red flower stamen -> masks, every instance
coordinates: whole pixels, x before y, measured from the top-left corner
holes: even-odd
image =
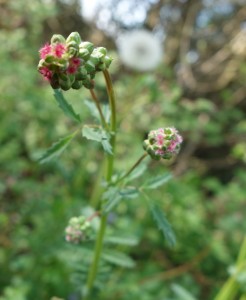
[[[57,43],[54,47],[53,45],[53,50],[54,54],[57,58],[61,58],[63,54],[64,54],[66,50],[66,46],[63,44],[58,43],[58,45]]]
[[[52,46],[50,44],[46,43],[39,51],[41,60],[42,59],[45,59],[47,55],[52,54]]]

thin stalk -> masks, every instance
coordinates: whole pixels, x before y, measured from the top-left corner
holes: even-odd
[[[148,154],[146,151],[137,161],[124,175],[115,182],[115,184],[117,184],[131,174],[134,169],[141,163],[144,158],[148,156]]]
[[[90,92],[93,100],[98,110],[101,120],[102,124],[105,129],[108,129],[108,125],[103,114],[100,104],[100,102],[99,102],[97,97],[93,89],[90,89]]]
[[[94,255],[94,259],[90,269],[89,275],[88,276],[86,288],[87,288],[87,297],[91,296],[90,295],[91,290],[93,287],[97,272],[101,254],[102,251],[103,241],[104,236],[107,222],[107,215],[103,215],[101,218],[100,228],[98,233],[95,248]]]
[[[107,159],[106,174],[105,174],[107,182],[109,183],[113,174],[114,159],[115,153],[116,129],[116,116],[115,97],[112,82],[109,74],[107,70],[103,71],[106,84],[107,91],[110,105],[111,115],[110,130],[112,135],[110,141],[112,149],[113,155],[107,155]],[[101,218],[100,226],[95,246],[94,255],[94,259],[92,263],[91,267],[89,271],[86,287],[87,290],[86,299],[89,299],[91,291],[93,287],[96,277],[99,263],[103,246],[103,241],[106,229],[108,215],[104,214]],[[93,96],[93,90],[92,93]]]
[[[111,137],[110,143],[111,143],[113,155],[108,155],[108,172],[106,178],[107,181],[109,182],[111,179],[113,171],[114,159],[115,150],[116,134],[116,113],[115,96],[113,87],[110,75],[107,69],[103,73],[106,84],[107,91],[109,102],[111,113],[111,118],[110,127],[112,136]]]

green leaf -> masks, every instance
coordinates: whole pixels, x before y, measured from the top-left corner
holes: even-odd
[[[181,286],[177,284],[172,284],[172,289],[176,295],[177,297],[178,295],[178,299],[183,300],[196,300],[193,295]]]
[[[164,213],[159,206],[150,199],[147,194],[142,191],[142,194],[147,202],[149,208],[154,220],[156,223],[159,229],[160,230],[161,230],[169,246],[172,247],[176,244],[176,238],[172,228],[166,217]]]
[[[102,146],[105,152],[112,155],[112,147],[110,143],[110,134],[100,127],[93,127],[88,125],[84,125],[82,129],[82,135],[87,139],[96,141],[102,144]]]
[[[136,237],[132,236],[107,236],[109,237],[105,237],[104,241],[107,243],[109,243],[119,245],[135,246],[137,245],[139,241]]]
[[[139,196],[139,192],[137,188],[133,187],[127,187],[125,188],[120,190],[119,193],[122,198],[127,199],[131,199],[135,198]]]
[[[115,265],[122,266],[120,267],[132,268],[136,265],[135,264],[134,260],[124,253],[118,251],[112,250],[103,250],[102,257],[105,260]]]
[[[150,210],[155,221],[158,227],[162,232],[169,246],[173,247],[176,243],[176,239],[173,230],[164,213],[159,206],[155,203],[149,203]]]
[[[146,182],[144,184],[142,187],[142,188],[147,189],[155,189],[161,186],[167,182],[172,178],[172,174],[168,173],[164,173],[166,174],[156,176],[156,177],[150,179]]]
[[[63,111],[66,116],[75,121],[81,123],[81,120],[79,115],[74,112],[73,108],[66,100],[63,95],[63,94],[60,89],[54,89],[54,94],[56,101],[57,101],[59,106]]]
[[[103,198],[106,202],[103,206],[103,211],[106,213],[110,212],[122,199],[122,197],[119,193],[119,188],[115,187],[109,187],[107,191],[103,194]]]
[[[48,149],[46,151],[43,155],[39,160],[40,163],[45,163],[53,159],[58,157],[67,147],[72,139],[74,138],[77,133],[77,131],[74,132],[74,133],[65,137],[60,139],[59,141],[55,143]]]
[[[103,197],[103,198],[105,201],[103,208],[103,211],[106,213],[110,212],[110,211],[124,199],[131,199],[135,198],[139,196],[139,190],[134,187],[127,187],[123,189],[120,190],[118,187],[109,187],[107,191],[104,192]]]

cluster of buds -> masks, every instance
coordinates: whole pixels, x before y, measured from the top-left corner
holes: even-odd
[[[77,244],[88,239],[89,239],[90,236],[92,232],[91,223],[83,216],[79,216],[81,217],[74,217],[70,219],[68,225],[65,230],[66,237],[65,235],[65,237],[66,241],[72,243]]]
[[[162,158],[165,159],[169,159],[179,152],[180,148],[180,144],[182,143],[182,138],[178,133],[178,132],[175,128],[171,127],[166,127],[168,128],[160,128],[156,130],[152,130],[148,135],[148,139],[144,140],[143,146],[146,151],[153,159],[158,160]]]
[[[40,50],[40,60],[38,66],[38,70],[44,78],[50,82],[51,86],[55,89],[60,88],[66,91],[71,88],[75,89],[79,89],[83,86],[89,89],[93,88],[93,79],[98,71],[103,71],[109,67],[112,61],[112,58],[108,56],[106,48],[100,47],[95,48],[93,44],[86,41],[82,41],[78,32],[72,32],[66,40],[62,35],[57,34],[53,35],[50,43],[45,44]]]

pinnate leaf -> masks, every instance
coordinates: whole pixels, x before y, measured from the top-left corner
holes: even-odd
[[[149,201],[149,207],[152,214],[153,218],[156,223],[158,227],[162,232],[169,246],[172,247],[176,244],[176,238],[170,223],[168,221],[164,213],[159,206],[155,203],[150,203]]]
[[[104,241],[107,243],[109,243],[118,245],[135,246],[137,245],[139,241],[136,237],[132,236],[107,236],[109,237],[105,237]]]
[[[102,258],[110,263],[111,263],[118,266],[129,268],[133,268],[135,265],[135,264],[134,260],[124,253],[118,251],[112,250],[104,250],[102,254]]]
[[[143,196],[147,202],[149,209],[157,226],[159,230],[161,230],[169,246],[172,247],[176,244],[176,238],[170,223],[168,221],[164,213],[157,203],[156,203],[151,199],[150,199],[146,193],[141,190],[141,192]]]
[[[161,186],[166,183],[172,178],[172,174],[168,173],[164,173],[166,174],[159,175],[155,177],[150,179],[146,182],[144,184],[142,187],[142,188],[147,189],[155,189]]]
[[[74,112],[73,107],[68,103],[63,94],[61,90],[60,89],[56,89],[54,90],[54,94],[56,101],[57,101],[59,106],[63,111],[66,116],[75,121],[80,123],[81,121],[80,116]]]
[[[110,142],[110,134],[100,127],[91,126],[87,125],[84,125],[82,129],[82,135],[86,138],[90,140],[93,140],[102,144],[102,146],[105,152],[112,155],[112,148]]]
[[[139,196],[139,192],[137,188],[133,187],[126,187],[122,189],[121,189],[118,187],[110,187],[104,192],[103,197],[103,198],[105,201],[103,208],[103,211],[106,213],[110,212],[114,207],[120,203],[120,201],[124,200],[125,199],[131,199],[135,198]]]
[[[70,142],[75,136],[77,132],[76,130],[74,133],[62,138],[57,142],[55,143],[48,149],[46,151],[39,160],[40,163],[45,163],[55,158],[56,158],[66,149]]]

